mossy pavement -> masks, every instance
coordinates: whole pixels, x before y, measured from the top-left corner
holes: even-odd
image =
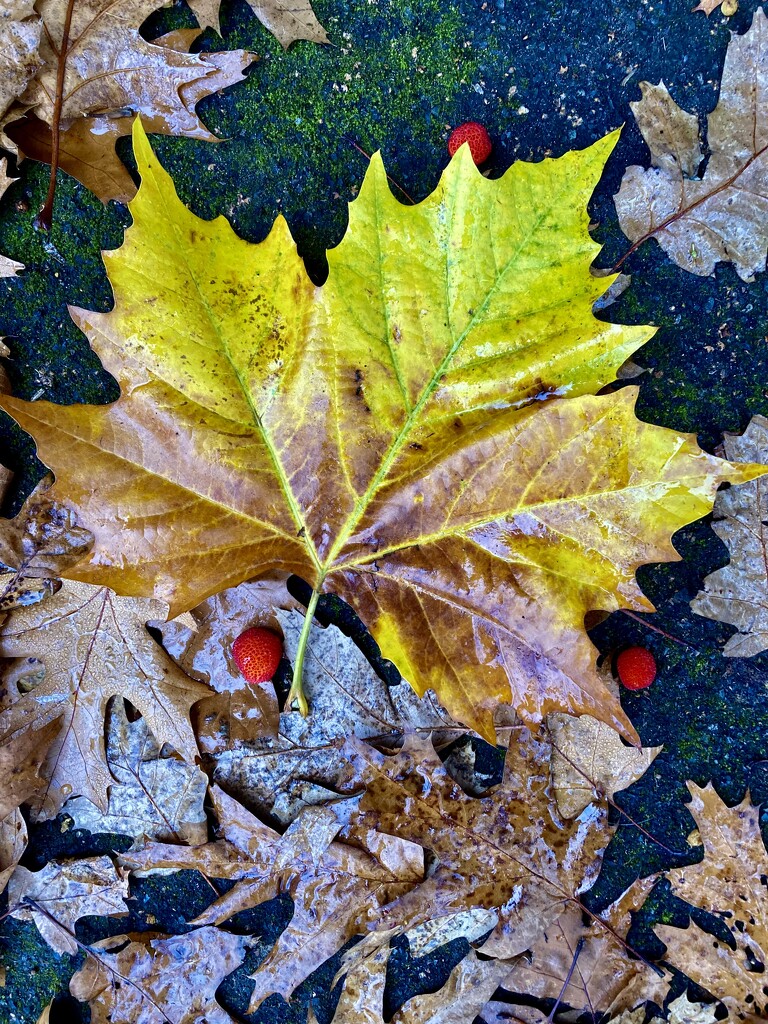
[[[223,0],[223,48],[245,47],[260,55],[244,82],[198,106],[204,122],[225,141],[216,145],[166,138],[153,140],[183,199],[202,218],[223,213],[243,238],[263,239],[278,211],[285,215],[315,280],[324,277],[326,249],[338,243],[367,162],[364,154],[382,149],[389,175],[410,199],[419,200],[432,191],[447,160],[445,143],[450,127],[468,119],[484,122],[495,144],[490,173],[500,175],[514,159],[535,160],[585,146],[614,128],[626,125],[591,205],[595,237],[606,244],[599,262],[608,267],[627,250],[611,202],[625,167],[648,159],[627,104],[639,97],[638,82],[665,80],[680,105],[703,116],[713,107],[730,30],[745,31],[758,4],[744,0],[733,19],[691,13],[692,0],[571,1],[445,0],[316,0],[315,8],[332,41],[328,47],[299,42],[283,53],[242,0]],[[748,787],[756,801],[768,800],[766,654],[746,661],[721,657],[730,628],[693,615],[688,604],[706,574],[727,562],[727,551],[704,520],[676,535],[681,562],[641,569],[641,584],[659,611],[644,618],[675,640],[624,614],[614,614],[591,634],[602,653],[622,644],[641,643],[655,652],[660,678],[648,692],[624,695],[624,705],[645,743],[665,746],[646,776],[618,798],[621,805],[664,845],[652,842],[622,816],[590,902],[603,908],[636,877],[696,859],[686,839],[692,829],[684,780],[713,784],[729,804],[741,799]],[[742,431],[754,413],[768,414],[767,274],[746,285],[726,266],[709,279],[694,277],[673,266],[652,241],[625,264],[632,286],[601,315],[615,322],[656,324],[661,330],[635,357],[648,370],[640,379],[639,416],[645,420],[698,434],[701,445],[712,451],[725,431]],[[21,276],[1,282],[0,329],[13,353],[6,363],[16,395],[65,402],[104,402],[116,398],[115,386],[68,317],[67,303],[106,311],[112,301],[99,253],[119,245],[129,212],[115,203],[105,207],[64,174],[60,183],[53,230],[46,240],[31,225],[47,186],[47,168],[26,162],[0,209],[0,252],[26,264]],[[6,986],[0,989],[0,1022],[35,1022],[43,1006],[58,993],[51,1021],[88,1019],[66,993],[68,979],[82,958],[53,955],[32,926],[6,918],[0,925],[0,955],[6,966]],[[304,1021],[310,999],[321,1024],[329,1021],[338,990],[330,991],[337,962],[333,960],[301,986],[291,1006],[272,996],[252,1018],[244,1018],[251,972],[291,914],[286,896],[242,916],[239,925],[262,936],[244,964],[219,990],[220,1001],[243,1020],[272,1024]],[[178,931],[211,900],[210,887],[193,872],[135,883],[130,921],[84,920],[77,934],[83,942],[122,930],[157,928]],[[459,941],[416,965],[402,946],[393,954],[386,998],[389,1014],[412,992],[436,989],[467,946]],[[77,832],[62,818],[35,829],[24,863],[33,868],[54,857],[126,848],[126,839]],[[0,421],[0,458],[17,473],[4,513],[12,514],[41,471],[30,442],[5,418]],[[632,940],[648,954],[660,950],[649,926],[657,919],[685,925],[688,911],[662,884],[633,926]],[[142,30],[148,38],[195,21],[179,2],[151,17]],[[209,30],[195,48],[222,49],[221,41]],[[499,765],[498,754],[487,747],[478,754]],[[128,142],[119,150],[130,165]]]

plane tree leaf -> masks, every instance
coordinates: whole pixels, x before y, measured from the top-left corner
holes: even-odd
[[[717,495],[713,511],[713,530],[728,547],[731,557],[730,563],[705,577],[703,588],[691,602],[692,609],[699,615],[736,626],[738,631],[726,643],[723,653],[731,657],[750,657],[768,649],[768,496],[765,483],[758,479],[741,487],[727,489]],[[764,460],[768,457],[768,419],[755,415],[742,436],[724,434],[724,448],[729,458],[748,458]]]
[[[148,620],[163,617],[164,607],[160,602],[119,597],[106,589],[85,584],[66,582],[58,592],[40,604],[16,609],[0,629],[0,657],[9,658],[35,657],[43,663],[45,672],[25,693],[9,686],[0,710],[0,744],[8,744],[29,729],[39,730],[55,719],[61,719],[59,734],[51,745],[41,772],[48,784],[36,804],[41,818],[54,816],[69,796],[84,795],[106,813],[108,788],[113,780],[107,764],[104,739],[104,715],[111,696],[126,696],[142,714],[159,744],[170,743],[185,759],[193,763],[197,750],[189,718],[190,705],[210,693],[208,687],[186,676],[151,637],[145,625]]]
[[[728,942],[720,941],[692,923],[684,929],[658,924],[654,930],[666,945],[668,961],[724,1003],[735,1018],[764,1019],[768,1008],[765,973],[768,961],[768,856],[760,833],[760,810],[752,804],[748,793],[739,806],[727,807],[710,784],[703,788],[687,782],[692,799],[688,807],[696,823],[704,848],[704,858],[700,863],[668,871],[674,893],[691,904],[718,916],[730,934]]]
[[[761,8],[756,9],[750,30],[731,37],[722,74],[718,104],[708,116],[707,142],[710,153],[703,176],[695,178],[697,141],[694,137],[694,120],[673,101],[662,82],[658,87],[642,83],[644,100],[632,106],[652,155],[652,168],[628,167],[615,200],[620,226],[635,248],[651,237],[656,239],[668,256],[684,269],[701,276],[711,275],[719,261],[732,263],[740,277],[748,282],[765,269],[768,240],[768,117],[764,97],[768,84],[768,19]]]
[[[691,437],[638,422],[633,413],[634,389],[592,398],[652,331],[604,323],[592,316],[592,303],[611,281],[588,273],[598,247],[588,236],[586,204],[615,138],[540,164],[517,163],[498,181],[482,178],[465,147],[456,155],[430,198],[406,208],[390,194],[381,158],[373,158],[342,243],[329,253],[330,277],[322,288],[310,282],[282,217],[260,246],[240,241],[223,218],[204,223],[182,206],[137,122],[134,145],[143,180],[124,245],[105,257],[116,303],[110,314],[73,311],[104,363],[122,385],[122,398],[110,407],[61,406],[0,396],[1,405],[35,436],[41,459],[56,471],[54,495],[68,501],[96,537],[92,555],[70,572],[80,580],[112,586],[125,595],[155,595],[178,612],[246,578],[277,571],[298,573],[318,591],[335,591],[357,610],[382,649],[421,695],[431,686],[452,716],[491,738],[493,707],[508,700],[533,722],[550,710],[589,714],[637,736],[598,676],[582,620],[589,608],[650,610],[633,576],[638,564],[677,558],[669,534],[709,511],[718,483],[752,478],[763,470],[730,466],[701,452]]]

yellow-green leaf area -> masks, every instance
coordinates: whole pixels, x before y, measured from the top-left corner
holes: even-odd
[[[464,146],[446,169],[434,193],[417,206],[404,206],[391,195],[380,157],[373,158],[341,244],[329,253],[329,279],[319,287],[310,282],[282,217],[258,246],[239,240],[223,218],[204,223],[184,207],[137,123],[133,139],[142,180],[123,247],[105,256],[116,299],[112,313],[72,312],[123,391],[119,402],[106,407],[61,407],[0,397],[0,402],[36,438],[40,456],[56,473],[55,495],[73,506],[96,538],[92,556],[72,574],[135,595],[155,594],[179,612],[223,588],[276,569],[299,573],[319,591],[336,591],[358,611],[383,649],[420,693],[431,686],[454,715],[490,737],[497,702],[510,700],[533,722],[552,709],[591,715],[635,735],[594,669],[595,653],[582,625],[589,609],[650,608],[633,578],[637,565],[676,557],[670,535],[708,510],[719,482],[745,480],[763,469],[733,466],[700,452],[693,438],[638,422],[633,412],[634,389],[592,398],[653,329],[600,323],[591,305],[609,282],[588,273],[598,247],[588,236],[586,206],[616,137],[555,160],[516,164],[498,181],[481,177]]]

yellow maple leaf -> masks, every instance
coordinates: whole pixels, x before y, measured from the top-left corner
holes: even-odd
[[[74,310],[76,320],[122,388],[121,400],[108,407],[61,406],[2,397],[2,406],[35,436],[40,456],[57,474],[54,496],[68,501],[96,537],[92,555],[71,575],[132,596],[155,594],[178,612],[243,579],[275,571],[299,573],[314,587],[308,625],[320,592],[335,591],[355,608],[389,657],[420,694],[432,687],[451,714],[491,739],[493,707],[510,700],[530,722],[552,710],[591,715],[637,737],[598,675],[583,621],[588,609],[652,609],[633,577],[638,564],[677,558],[669,535],[710,510],[717,485],[759,476],[759,467],[737,467],[700,452],[693,437],[642,423],[634,417],[635,388],[593,398],[653,329],[602,323],[592,315],[593,302],[612,280],[589,275],[598,247],[589,237],[586,204],[617,136],[541,164],[516,163],[499,181],[482,178],[463,146],[425,202],[406,208],[392,196],[381,159],[374,156],[341,245],[329,252],[329,277],[321,288],[309,279],[282,217],[259,246],[238,239],[224,218],[203,222],[182,205],[137,123],[133,139],[142,182],[123,247],[105,257],[116,301],[109,315]],[[298,679],[308,635],[305,631],[295,660]]]

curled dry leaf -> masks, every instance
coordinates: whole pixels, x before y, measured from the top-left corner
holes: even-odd
[[[692,923],[686,930],[658,924],[654,931],[667,946],[667,960],[725,1004],[737,1019],[763,1019],[768,1010],[765,970],[768,965],[768,856],[761,837],[758,808],[752,805],[748,794],[738,806],[728,809],[710,784],[703,789],[688,781],[692,799],[688,807],[695,820],[704,848],[704,860],[697,864],[668,872],[675,895],[719,917],[730,933],[732,941],[730,945],[718,940]]]
[[[18,866],[9,883],[8,890],[9,905],[15,906],[10,915],[21,920],[32,920],[46,941],[56,952],[76,954],[79,948],[74,936],[75,924],[80,918],[90,915],[117,915],[129,912],[124,900],[128,895],[128,877],[120,877],[109,857],[102,856],[58,863],[51,861],[37,873]],[[26,900],[32,900],[36,905],[24,905]]]
[[[55,719],[61,719],[59,735],[53,742],[42,771],[48,781],[44,795],[35,801],[38,816],[45,819],[56,814],[68,796],[83,795],[105,812],[107,808],[107,790],[112,781],[106,760],[104,742],[104,717],[110,697],[126,696],[142,714],[158,742],[171,744],[188,762],[194,762],[196,747],[189,719],[190,705],[210,693],[208,687],[185,676],[147,632],[145,622],[162,617],[166,609],[160,602],[118,597],[108,590],[79,583],[65,583],[60,591],[41,604],[16,610],[0,629],[0,657],[21,658],[32,654],[44,662],[46,676],[26,694],[6,692],[0,713],[0,742],[7,744],[31,728],[39,729]]]
[[[283,822],[290,822],[304,803],[333,798],[342,781],[345,763],[338,750],[348,736],[363,738],[395,734],[412,729],[435,730],[436,742],[448,742],[462,731],[433,699],[417,697],[407,683],[390,688],[381,680],[357,646],[335,626],[313,627],[305,661],[304,686],[313,713],[305,718],[293,711],[280,714],[277,738],[266,737],[218,755],[212,776],[220,785]],[[284,635],[286,656],[294,663],[305,616],[297,611],[278,611],[277,616]]]
[[[768,649],[768,496],[768,489],[761,479],[717,493],[713,511],[713,530],[728,547],[732,559],[726,566],[708,575],[704,581],[704,587],[691,602],[691,607],[697,614],[735,626],[739,631],[727,641],[723,654],[733,657],[750,657]],[[742,436],[724,434],[724,446],[729,458],[753,457],[762,460],[768,459],[768,419],[755,415]]]
[[[607,796],[611,798],[641,777],[661,750],[661,746],[639,749],[625,744],[614,730],[589,716],[578,718],[560,714],[551,714],[547,719],[552,741],[551,771],[555,798],[559,812],[564,818],[574,818],[592,802]]]
[[[183,935],[166,938],[120,935],[94,943],[84,965],[71,979],[70,992],[76,998],[90,1004],[92,1024],[234,1024],[233,1019],[216,1000],[215,993],[222,980],[243,964],[250,939],[214,928],[202,928]]]
[[[768,86],[768,21],[761,7],[757,9],[749,32],[731,37],[726,56],[717,106],[708,117],[708,146],[710,155],[702,178],[686,178],[696,162],[697,150],[693,135],[694,121],[671,99],[663,83],[655,87],[646,84],[643,100],[633,108],[651,152],[653,167],[647,170],[635,165],[626,170],[615,202],[621,228],[635,247],[654,237],[671,259],[684,269],[699,275],[711,275],[719,261],[732,262],[741,279],[751,281],[756,273],[765,270],[768,245],[768,111],[762,99]]]
[[[157,593],[178,612],[257,573],[296,572],[320,591],[335,591],[356,609],[388,657],[421,695],[431,687],[452,716],[492,739],[494,707],[508,701],[532,722],[551,710],[591,714],[636,738],[633,728],[594,670],[595,652],[582,623],[590,607],[650,609],[633,576],[638,564],[676,558],[670,534],[708,511],[720,481],[754,478],[763,468],[735,467],[703,454],[692,439],[636,420],[633,389],[590,398],[652,331],[599,322],[591,306],[610,281],[588,274],[598,247],[587,236],[587,201],[614,140],[534,165],[516,164],[497,182],[482,178],[465,149],[458,152],[431,198],[408,208],[393,199],[380,158],[372,161],[343,242],[329,253],[330,275],[321,289],[309,279],[282,218],[260,246],[240,241],[222,218],[204,223],[183,207],[137,124],[134,145],[143,180],[124,245],[107,259],[117,303],[112,314],[74,313],[124,392],[111,407],[61,406],[0,396],[0,404],[35,436],[40,457],[56,471],[56,494],[65,496],[96,536],[93,554],[72,575],[135,595]],[[442,313],[446,293],[456,298],[446,318]]]
[[[166,746],[162,751],[151,733],[144,717],[130,723],[126,715],[124,701],[119,696],[111,701],[107,714],[107,763],[114,781],[109,790],[109,806],[105,815],[84,796],[68,800],[64,808],[77,828],[84,828],[93,833],[108,832],[163,841],[200,845],[206,841],[208,832],[204,803],[207,787],[207,777],[200,769],[183,761]]]
[[[435,863],[423,882],[383,908],[372,928],[374,935],[350,951],[355,955],[375,947],[376,942],[429,921],[477,907],[495,910],[499,922],[481,950],[488,955],[507,958],[521,954],[533,944],[544,929],[551,925],[597,874],[602,850],[610,838],[601,809],[593,808],[576,823],[563,821],[548,800],[550,744],[521,727],[512,730],[502,784],[479,799],[469,796],[451,779],[428,740],[408,735],[399,754],[387,757],[357,741],[350,741],[345,750],[365,789],[349,822],[356,835],[370,827],[422,846],[433,855]]]
[[[254,975],[255,986],[248,1012],[253,1013],[262,1000],[275,991],[288,1000],[296,987],[350,938],[365,931],[368,920],[375,919],[381,906],[422,880],[424,871],[422,850],[411,844],[374,833],[361,837],[357,846],[333,841],[341,825],[329,808],[306,808],[283,836],[278,835],[214,785],[210,793],[224,839],[192,849],[150,843],[145,849],[121,855],[121,862],[136,871],[194,868],[214,877],[235,879],[237,884],[196,919],[195,924],[213,925],[288,890],[295,906],[292,919]]]

